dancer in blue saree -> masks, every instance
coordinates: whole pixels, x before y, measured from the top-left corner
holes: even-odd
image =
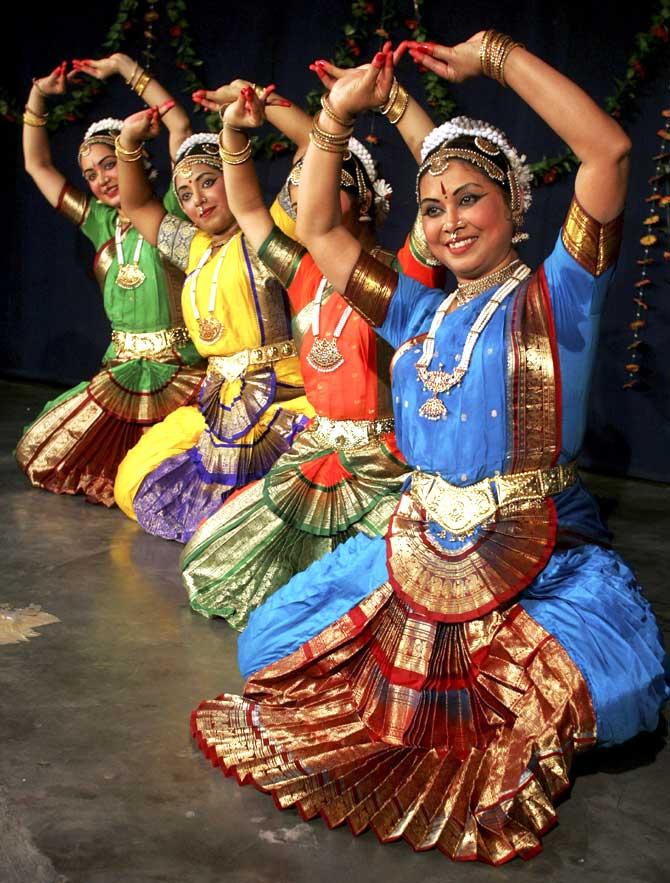
[[[455,47],[412,44],[414,59],[455,82],[484,72],[516,91],[581,158],[573,200],[553,251],[534,274],[513,250],[530,200],[529,173],[501,130],[462,116],[434,130],[424,142],[417,186],[426,237],[433,254],[453,272],[459,285],[447,297],[387,268],[359,251],[333,212],[342,148],[355,114],[397,96],[390,52],[379,53],[369,68],[333,72],[329,105],[317,118],[304,165],[297,231],[325,275],[395,349],[392,380],[398,445],[413,469],[384,539],[354,538],[295,577],[254,613],[241,640],[242,668],[252,673],[243,694],[204,702],[193,714],[193,732],[204,752],[227,773],[272,794],[278,807],[297,806],[305,819],[320,815],[332,826],[347,821],[355,834],[371,826],[383,843],[403,837],[418,851],[436,847],[453,859],[502,863],[518,855],[528,858],[541,849],[540,837],[555,821],[554,799],[567,788],[573,752],[623,741],[641,730],[654,730],[667,692],[658,627],[630,569],[607,545],[595,504],[577,476],[575,462],[584,434],[588,388],[604,298],[619,248],[629,143],[622,131],[581,89],[507,37],[488,30]]]

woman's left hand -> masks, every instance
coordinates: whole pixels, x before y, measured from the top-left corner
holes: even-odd
[[[451,47],[433,43],[420,43],[413,41],[405,41],[399,45],[395,53],[395,62],[399,61],[403,53],[407,51],[418,65],[431,71],[449,82],[458,83],[477,76],[481,75],[480,48],[485,31],[480,31],[464,42]]]

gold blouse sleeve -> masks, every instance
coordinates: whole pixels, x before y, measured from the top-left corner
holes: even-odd
[[[66,182],[61,191],[56,208],[65,217],[77,226],[81,226],[87,218],[90,204],[90,197],[86,194]]]
[[[602,274],[615,263],[619,253],[621,243],[623,226],[623,215],[620,215],[612,221],[602,224],[587,214],[574,196],[573,198],[562,231],[562,241],[567,251],[587,272],[596,277]]]
[[[398,280],[398,273],[362,250],[343,294],[344,299],[370,324],[376,328],[383,324],[391,298],[397,286]]]
[[[277,277],[284,287],[288,289],[306,252],[305,248],[285,233],[276,225],[258,251],[258,256],[266,267]]]
[[[197,232],[197,228],[189,222],[174,215],[167,213],[162,220],[158,231],[157,246],[160,253],[173,265],[183,272],[187,271],[190,247],[194,237]]]

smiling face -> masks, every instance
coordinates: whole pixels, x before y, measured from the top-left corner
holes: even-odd
[[[80,161],[82,173],[89,186],[94,197],[104,204],[118,209],[120,205],[120,196],[118,182],[117,160],[113,147],[99,143],[91,145],[86,154],[81,156]]]
[[[509,262],[515,255],[512,249],[513,222],[508,199],[504,191],[476,167],[460,160],[451,160],[443,173],[437,177],[425,172],[421,179],[419,188],[420,206],[425,234],[432,253],[453,272],[459,282],[476,279],[489,273]]]
[[[179,173],[175,179],[175,189],[183,210],[194,225],[212,235],[223,233],[234,223],[234,218],[229,208],[223,176],[218,170],[204,163],[196,163],[190,167],[188,176]]]

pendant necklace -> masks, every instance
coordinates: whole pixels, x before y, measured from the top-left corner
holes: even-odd
[[[338,340],[353,310],[352,306],[347,306],[339,320],[331,338],[320,337],[320,315],[322,302],[328,282],[323,276],[314,299],[311,326],[314,339],[307,357],[308,364],[317,371],[321,373],[329,373],[336,370],[344,363],[344,359],[338,347]]]
[[[424,390],[433,394],[419,409],[420,416],[432,421],[436,421],[448,415],[446,405],[438,398],[438,394],[449,393],[451,389],[459,385],[468,371],[473,350],[480,335],[506,297],[516,288],[519,283],[530,275],[531,269],[517,260],[507,266],[472,283],[462,283],[441,303],[433,318],[429,331],[423,343],[422,353],[416,364],[417,377],[423,384]],[[441,362],[437,370],[427,370],[434,356],[435,337],[440,326],[452,303],[463,305],[496,283],[502,283],[487,302],[479,314],[467,336],[458,366],[451,372],[444,371],[444,366]]]
[[[225,256],[230,245],[233,240],[234,233],[224,244],[218,257],[214,268],[210,285],[209,299],[206,317],[202,317],[197,307],[196,298],[197,280],[202,270],[211,257],[215,246],[210,246],[203,254],[196,267],[189,275],[189,294],[192,311],[197,324],[200,339],[207,344],[211,344],[217,341],[224,333],[223,323],[214,316],[214,309],[216,301],[218,282]]]
[[[117,217],[115,232],[115,239],[116,253],[118,268],[116,279],[116,284],[120,287],[127,290],[138,288],[144,282],[146,277],[144,272],[139,268],[139,260],[144,240],[141,234],[138,234],[138,238],[133,258],[132,263],[126,263],[124,257],[120,218]]]

